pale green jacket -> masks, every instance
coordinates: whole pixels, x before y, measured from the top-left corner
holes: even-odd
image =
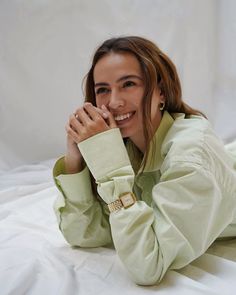
[[[98,247],[113,244],[121,260],[135,282],[144,285],[156,284],[161,280],[168,269],[178,269],[185,266],[205,252],[215,239],[222,237],[231,237],[236,236],[236,160],[235,148],[231,145],[231,155],[227,152],[221,141],[216,137],[207,120],[199,116],[192,116],[186,119],[184,114],[170,114],[165,111],[160,125],[154,137],[155,141],[149,153],[146,166],[142,173],[141,155],[130,140],[125,146],[118,128],[100,133],[80,143],[79,148],[87,165],[81,173],[65,175],[63,158],[59,159],[54,168],[54,177],[56,184],[60,191],[55,204],[55,208],[60,229],[67,241],[73,246],[88,247]],[[113,202],[123,193],[132,191],[136,194],[138,201],[132,206],[109,214],[106,204]],[[96,180],[99,197],[93,194],[91,185],[89,169]]]

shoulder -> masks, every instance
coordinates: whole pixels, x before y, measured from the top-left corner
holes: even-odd
[[[184,180],[186,181],[184,185],[188,184],[192,187],[194,183],[201,184],[201,187],[209,188],[209,185],[218,186],[225,192],[235,195],[235,181],[236,177],[234,163],[230,157],[222,141],[215,133],[209,121],[203,117],[197,116],[191,116],[187,118],[183,115],[174,116],[174,121],[167,133],[161,147],[161,153],[163,160],[160,170],[162,177],[162,181],[173,179],[180,181]]]
[[[222,150],[223,148],[223,144],[219,138],[215,134],[213,130],[209,121],[201,116],[192,115],[187,117],[183,114],[172,114],[174,120],[173,124],[166,135],[162,145],[161,152],[163,157],[173,161],[177,161],[188,162],[194,163],[202,165],[204,160],[206,159],[206,155],[212,152],[217,145],[217,149]]]

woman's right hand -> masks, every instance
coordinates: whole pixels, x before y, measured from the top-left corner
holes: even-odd
[[[84,161],[77,144],[81,141],[81,137],[78,131],[80,128],[80,124],[76,115],[77,111],[81,109],[81,108],[74,113],[70,115],[69,120],[66,126],[65,127],[67,134],[67,152],[65,156],[65,165],[66,173],[71,174],[81,172],[84,167]],[[107,115],[106,110],[102,110],[98,108],[95,108],[99,114],[103,117],[104,120],[108,118],[108,113]]]

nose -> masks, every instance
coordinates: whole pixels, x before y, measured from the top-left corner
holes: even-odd
[[[110,110],[115,110],[120,108],[124,106],[125,105],[125,101],[123,97],[122,99],[121,93],[117,92],[119,91],[114,90],[112,92],[111,90],[110,100],[109,98],[108,106]]]

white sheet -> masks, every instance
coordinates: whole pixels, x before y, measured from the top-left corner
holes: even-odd
[[[32,165],[25,165],[12,170],[0,172],[0,295],[39,295],[43,294],[58,295],[76,295],[105,294],[139,295],[154,294],[167,295],[216,294],[226,295],[235,294],[236,286],[236,239],[222,242],[215,243],[206,253],[186,267],[178,271],[169,271],[161,284],[157,286],[149,287],[137,286],[131,281],[113,249],[102,248],[92,249],[85,249],[71,248],[65,241],[58,229],[52,206],[57,194],[57,190],[52,181],[51,173],[52,161],[47,161]]]

